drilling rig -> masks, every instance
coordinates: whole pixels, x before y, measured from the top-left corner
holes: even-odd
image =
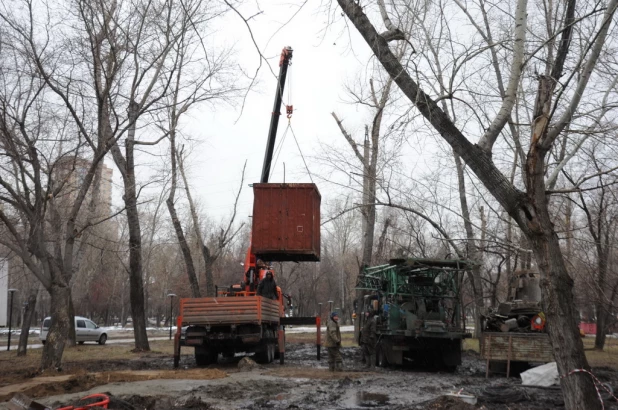
[[[355,336],[359,342],[366,311],[372,311],[376,314],[378,340],[376,348],[376,365],[383,367],[390,365],[402,365],[406,361],[435,366],[448,371],[454,371],[461,362],[461,350],[462,340],[470,335],[466,333],[461,318],[461,290],[464,272],[468,269],[470,262],[462,260],[418,259],[393,259],[389,264],[372,267],[366,267],[358,279],[356,288],[361,296],[354,302],[355,324]]]

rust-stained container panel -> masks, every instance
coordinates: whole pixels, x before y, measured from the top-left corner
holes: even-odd
[[[484,332],[481,338],[481,357],[486,360],[503,360],[537,362],[550,362],[554,361],[553,351],[550,343],[548,334],[544,333],[526,333],[506,332],[502,333],[498,332]]]
[[[321,196],[315,184],[305,183],[284,184],[258,183],[253,185],[254,197],[252,228],[252,252],[258,257],[266,261],[320,261],[320,210]]]
[[[233,324],[249,324],[278,323],[282,314],[278,301],[264,298],[260,296],[248,296],[243,297],[191,298],[185,298],[181,299],[180,310],[180,315],[182,318],[182,325],[209,325],[211,326]]]

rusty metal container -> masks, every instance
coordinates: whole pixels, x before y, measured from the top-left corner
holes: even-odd
[[[305,183],[282,184],[278,183],[253,183],[254,197],[252,228],[252,252],[258,257],[266,261],[320,261],[320,210],[321,196],[315,184]]]

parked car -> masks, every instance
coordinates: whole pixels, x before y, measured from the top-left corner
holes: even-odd
[[[96,342],[101,345],[105,344],[107,340],[107,335],[104,329],[101,328],[89,319],[79,316],[75,316],[76,341],[80,344],[82,344],[87,341],[91,341]],[[43,321],[41,326],[40,339],[43,344],[45,344],[48,332],[51,325],[51,317],[46,317]]]

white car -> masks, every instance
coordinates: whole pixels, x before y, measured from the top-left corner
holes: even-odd
[[[101,345],[105,344],[107,340],[107,335],[104,329],[101,328],[92,321],[86,318],[79,316],[75,316],[76,341],[80,344],[82,344],[87,341],[91,341],[96,342]],[[40,339],[43,344],[45,344],[48,332],[51,325],[51,317],[45,317],[41,326]]]

